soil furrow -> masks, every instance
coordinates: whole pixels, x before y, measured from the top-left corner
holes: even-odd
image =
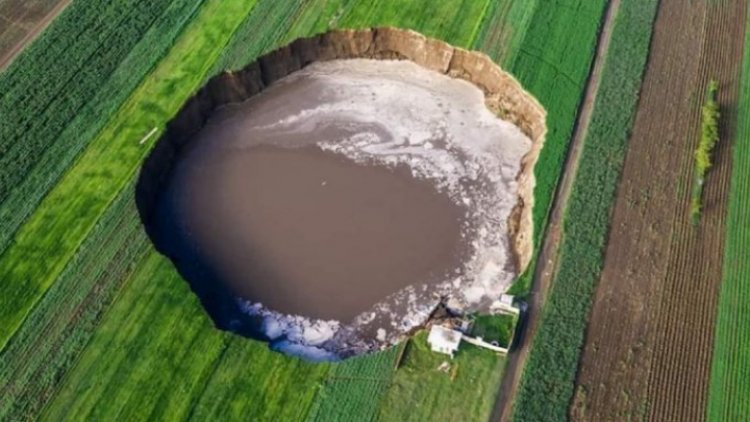
[[[705,207],[700,225],[694,227],[690,222],[689,205],[694,163],[693,151],[697,143],[704,90],[712,76],[720,81],[719,101],[722,108],[721,140],[730,139],[734,117],[730,111],[736,102],[746,2],[714,5],[706,1],[682,2],[660,2],[649,62],[616,202],[602,276],[594,300],[578,381],[578,390],[583,398],[586,420],[644,419],[648,416],[655,420],[699,420],[704,417],[710,365],[713,330],[721,271],[726,204],[731,166],[731,150],[726,144],[716,148],[714,164],[706,181],[704,196]]]

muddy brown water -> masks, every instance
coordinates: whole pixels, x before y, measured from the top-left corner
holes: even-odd
[[[281,80],[247,101],[215,110],[202,128],[184,143],[172,144],[168,137],[159,141],[160,153],[151,155],[138,182],[137,201],[145,226],[157,249],[169,256],[219,328],[269,341],[272,348],[315,360],[348,356],[378,349],[399,341],[404,335],[424,324],[441,301],[460,313],[486,309],[515,276],[506,221],[516,202],[516,181],[522,156],[529,150],[530,142],[516,127],[497,118],[485,106],[483,93],[472,84],[424,69],[408,61],[345,60],[313,64]]]
[[[461,262],[461,225],[463,210],[437,191],[431,182],[414,178],[408,168],[358,164],[345,157],[310,146],[293,148],[263,145],[237,150],[218,149],[188,155],[176,173],[168,193],[176,214],[162,216],[180,222],[173,235],[182,239],[215,275],[215,282],[225,284],[238,295],[279,312],[323,319],[350,320],[390,294],[416,282],[436,281]],[[237,140],[212,138],[215,146]]]

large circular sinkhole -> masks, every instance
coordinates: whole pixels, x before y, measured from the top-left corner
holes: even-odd
[[[242,70],[217,76],[192,98],[172,121],[143,166],[137,189],[137,202],[145,227],[157,249],[173,261],[218,327],[268,342],[274,349],[313,359],[335,359],[378,349],[394,343],[426,322],[439,304],[457,312],[482,311],[498,298],[529,262],[533,169],[544,134],[544,111],[514,80],[482,54],[463,51],[413,32],[387,29],[333,32],[298,41],[265,56]]]

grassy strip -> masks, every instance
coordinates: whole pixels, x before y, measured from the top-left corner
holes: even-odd
[[[4,200],[0,202],[0,254],[8,246],[15,232],[34,210],[49,190],[53,188],[74,160],[103,127],[146,75],[166,53],[185,26],[195,15],[203,0],[173,1],[162,15],[148,30],[118,67],[98,89],[97,93],[79,110],[61,133],[55,135],[54,143],[50,141],[43,153],[34,157],[34,163],[25,175],[22,181],[11,188]]]
[[[708,421],[718,421],[744,420],[750,412],[750,298],[750,215],[747,210],[750,205],[750,23],[746,31],[740,96],[737,115],[737,135],[734,139],[732,170],[728,208],[722,282],[719,299],[707,412]]]
[[[510,346],[514,335],[519,316],[514,314],[500,314],[496,315],[477,315],[474,320],[471,335],[474,337],[480,337],[487,342],[497,342],[499,346],[506,348]]]
[[[23,81],[6,92],[0,105],[0,114],[3,118],[0,122],[0,203],[5,200],[11,188],[21,181],[46,149],[57,140],[60,134],[79,111],[106,83],[110,75],[127,56],[148,29],[163,13],[170,2],[119,0],[107,2],[101,6],[100,22],[88,28],[51,68],[41,68],[34,66],[24,69],[26,77]],[[70,25],[77,25],[74,20]]]
[[[155,138],[142,146],[139,141],[153,128],[161,126],[172,116],[201,82],[236,28],[255,3],[238,0],[210,0],[181,36],[171,51],[148,78],[141,84],[55,188],[47,195],[36,211],[16,234],[13,245],[0,258],[0,289],[5,293],[0,299],[0,349],[2,349],[30,310],[54,280],[115,196],[134,175]]]
[[[356,357],[340,363],[332,364],[324,384],[314,403],[315,407],[306,418],[311,421],[347,420],[375,420],[378,411],[381,398],[388,389],[402,351],[400,345],[372,356]]]
[[[481,23],[488,1],[462,0],[436,2],[404,0],[361,2],[357,3],[357,7],[346,13],[337,21],[337,26],[344,27],[351,27],[394,26],[406,28],[412,28],[430,37],[436,37],[454,45],[466,48],[471,46],[474,41],[473,37],[477,31],[477,26]]]
[[[241,338],[233,337],[230,345],[222,359],[205,385],[205,389],[195,403],[190,419],[195,421],[218,420],[266,420],[270,421],[303,420],[311,408],[318,392],[329,369],[328,364],[311,364],[270,351],[265,344]]]
[[[489,419],[502,376],[505,359],[493,352],[463,343],[453,360],[444,355],[437,354],[431,351],[426,341],[427,333],[423,332],[414,337],[408,346],[400,368],[393,374],[391,387],[387,390],[380,404],[377,420],[388,421],[430,421],[434,420],[453,421],[480,421]]]
[[[523,41],[540,0],[529,0],[522,2],[507,0],[500,0],[491,2],[476,36],[473,49],[485,52],[504,67],[509,67],[514,61]]]
[[[282,2],[260,1],[237,30],[228,45],[222,52],[220,57],[216,62],[212,70],[211,76],[224,70],[238,70],[263,53],[269,51],[288,39],[287,35],[303,9],[301,2]]]
[[[597,33],[604,11],[605,0],[578,0],[574,2],[537,5],[531,17],[526,16],[528,28],[517,50],[508,52],[501,61],[541,103],[546,108],[548,130],[544,146],[535,169],[536,186],[534,192],[535,202],[533,211],[535,251],[539,248],[557,183],[563,168],[576,117],[596,48]],[[522,295],[528,292],[535,262],[533,262],[510,290],[511,294]],[[514,12],[520,16],[525,16],[521,10]]]
[[[514,420],[565,420],[573,392],[575,375],[590,305],[590,298],[601,270],[603,252],[609,225],[609,215],[626,150],[627,141],[634,117],[643,74],[648,54],[657,0],[642,1],[624,0],[620,5],[604,67],[590,125],[585,139],[580,162],[566,214],[559,270],[542,315],[540,324],[524,372],[514,409]]]
[[[194,392],[202,390],[200,373],[210,371],[226,346],[227,338],[217,333],[185,283],[176,274],[167,260],[151,253],[137,265],[137,270],[126,285],[114,307],[109,311],[94,337],[43,415],[42,420],[148,420],[159,412],[175,419],[184,419]]]
[[[65,373],[71,368],[97,328],[102,315],[108,308],[148,242],[139,222],[134,202],[133,186],[123,192],[92,231],[76,255],[30,315],[0,355],[0,420],[35,420],[41,410],[51,398]]]

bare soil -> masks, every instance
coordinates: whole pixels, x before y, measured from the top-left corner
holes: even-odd
[[[32,2],[23,0],[8,0],[0,3],[0,21],[2,25],[0,31],[0,71],[7,67],[14,58],[22,51],[25,46],[35,39],[72,0],[49,0]]]
[[[577,388],[571,412],[573,420],[704,420],[723,248],[724,222],[730,173],[733,115],[738,93],[747,2],[741,1],[710,5],[704,1],[682,2],[661,1],[659,6],[649,59],[638,109],[614,209],[602,275],[595,295],[577,380]],[[697,143],[704,88],[712,77],[720,82],[719,100],[722,113],[721,139],[704,193],[705,209],[699,226],[692,226],[689,216],[689,198],[693,175],[693,151]]]

